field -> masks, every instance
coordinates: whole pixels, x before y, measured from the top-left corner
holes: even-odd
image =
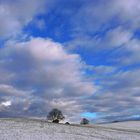
[[[88,126],[74,125],[54,124],[43,121],[30,119],[0,119],[0,140],[140,140],[140,122],[138,121],[123,122],[108,124],[92,125]]]

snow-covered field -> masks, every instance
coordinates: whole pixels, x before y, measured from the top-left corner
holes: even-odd
[[[0,140],[140,140],[140,122],[136,121],[132,122],[124,122],[108,124],[96,125],[88,126],[72,125],[68,125],[58,124],[48,123],[44,121],[37,120],[21,119],[0,119]]]

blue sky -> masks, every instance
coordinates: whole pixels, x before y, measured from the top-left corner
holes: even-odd
[[[26,116],[45,117],[48,112],[53,108],[58,108],[62,110],[68,120],[74,122],[79,122],[81,117],[87,117],[93,122],[104,122],[109,121],[131,119],[136,118],[133,116],[139,116],[140,109],[140,79],[140,54],[139,56],[140,48],[140,14],[139,0],[97,0],[37,0],[2,0],[0,3],[0,21],[4,21],[0,23],[0,117],[9,117]]]

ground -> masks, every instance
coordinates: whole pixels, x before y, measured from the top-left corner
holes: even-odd
[[[123,122],[108,124],[93,125],[87,126],[75,125],[55,124],[39,120],[23,119],[0,119],[0,140],[140,140],[140,123],[139,121]]]

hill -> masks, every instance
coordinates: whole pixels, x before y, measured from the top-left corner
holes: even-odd
[[[48,123],[44,121],[27,119],[0,119],[0,140],[140,140],[140,122],[136,121],[129,122],[124,122],[108,124],[84,126],[78,125],[70,125],[58,124]]]

